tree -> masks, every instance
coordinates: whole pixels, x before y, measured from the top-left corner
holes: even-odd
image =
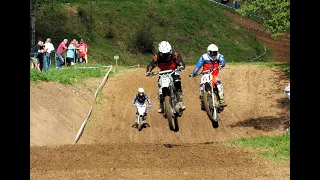
[[[250,17],[256,15],[258,15],[264,17],[264,25],[273,38],[275,38],[284,34],[284,32],[289,32],[290,30],[290,1],[288,0],[245,0],[242,4],[240,8],[236,10],[240,15],[244,16],[248,16]]]
[[[31,43],[30,47],[32,48],[32,47],[35,43],[35,19],[36,21],[35,17],[36,5],[36,0],[30,0],[30,22],[31,20],[30,24],[31,30],[30,29],[31,35]]]

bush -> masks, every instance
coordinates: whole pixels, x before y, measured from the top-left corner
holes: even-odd
[[[133,43],[134,50],[135,50],[143,54],[148,54],[148,53],[152,54],[154,53],[154,49],[153,42],[151,34],[150,27],[143,25],[141,29],[137,32],[137,34]]]

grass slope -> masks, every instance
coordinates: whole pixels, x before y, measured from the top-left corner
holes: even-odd
[[[206,51],[206,47],[211,43],[215,43],[219,47],[219,51],[224,55],[227,62],[237,62],[254,58],[264,53],[265,49],[264,45],[258,40],[241,25],[237,23],[223,13],[223,8],[207,0],[137,0],[133,1],[129,0],[106,0],[102,1],[66,0],[55,1],[51,0],[45,0],[40,2],[40,6],[37,10],[36,19],[36,37],[46,38],[50,36],[56,48],[65,37],[71,40],[75,37],[78,41],[81,37],[86,40],[89,46],[88,54],[89,62],[108,65],[115,65],[114,55],[119,55],[119,65],[147,65],[152,58],[152,56],[157,50],[157,44],[163,40],[167,40],[172,44],[173,48],[181,52],[185,60],[186,64],[195,64],[199,57]],[[267,60],[271,57],[265,56],[260,60]]]

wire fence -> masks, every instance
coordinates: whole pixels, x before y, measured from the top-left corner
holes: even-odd
[[[210,0],[210,1],[223,6],[231,9],[235,10],[238,9],[233,6],[230,6],[216,1],[214,0]],[[244,13],[251,15],[252,16],[253,16],[257,17],[264,20],[267,19],[259,15],[247,12]]]

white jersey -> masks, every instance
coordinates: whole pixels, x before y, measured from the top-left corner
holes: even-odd
[[[47,48],[47,52],[50,53],[55,50],[55,49],[52,43],[48,42],[50,43],[45,43],[45,48]]]
[[[289,82],[287,86],[285,86],[284,91],[286,94],[286,95],[290,101],[290,84]]]

